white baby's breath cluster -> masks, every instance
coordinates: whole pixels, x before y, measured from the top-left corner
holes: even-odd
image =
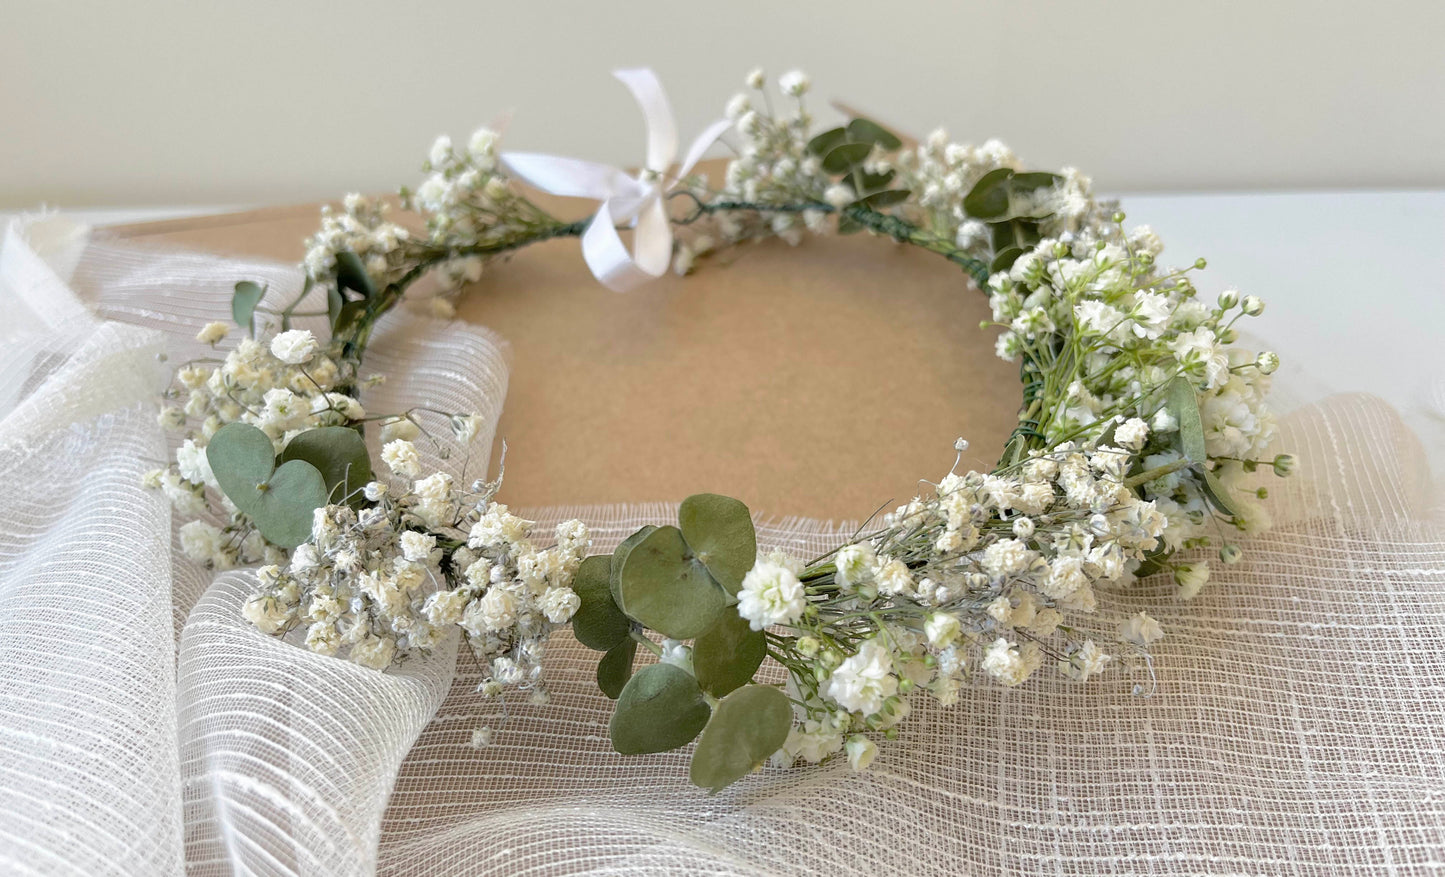
[[[396,477],[367,484],[361,509],[339,504],[317,509],[310,539],[295,549],[287,566],[264,566],[259,572],[261,589],[245,606],[244,615],[262,631],[275,634],[302,628],[306,646],[320,654],[344,656],[365,666],[381,670],[413,654],[427,652],[458,628],[486,671],[481,690],[494,695],[504,686],[524,686],[540,692],[541,662],[548,634],[569,621],[580,603],[570,584],[591,542],[586,526],[575,520],[558,525],[552,548],[535,544],[532,524],[492,500],[496,484],[473,484],[470,490],[459,489],[445,471],[418,477],[415,449],[404,439],[395,439],[384,456]]]
[[[1156,265],[1161,246],[1151,231],[1138,228],[1128,235],[1115,223],[1112,236],[1088,235],[1069,241],[1046,238],[987,284],[995,320],[1004,330],[997,347],[1004,359],[1025,358],[1042,384],[1034,427],[1049,447],[1070,439],[1097,437],[1113,426],[1112,442],[1128,454],[1128,464],[1148,473],[1181,461],[1177,419],[1161,402],[1160,389],[1177,376],[1183,375],[1196,390],[1212,475],[1231,493],[1233,515],[1226,526],[1249,534],[1269,525],[1263,507],[1239,487],[1275,438],[1275,419],[1264,401],[1278,357],[1229,346],[1237,338],[1236,322],[1264,310],[1259,299],[1228,291],[1212,304],[1202,301],[1185,270],[1162,270]],[[1162,538],[1168,551],[1208,544],[1220,519],[1214,515],[1199,470],[1170,471],[1140,485],[1142,494],[1154,501],[1170,523]]]
[[[225,425],[238,422],[257,427],[270,438],[278,455],[301,433],[318,427],[339,426],[362,427],[375,420],[383,443],[399,439],[414,440],[424,434],[415,413],[369,415],[353,390],[355,367],[305,329],[290,329],[255,338],[241,338],[222,360],[196,359],[179,367],[157,419],[178,441],[169,465],[146,472],[143,482],[166,495],[177,515],[186,521],[178,530],[181,549],[191,559],[219,571],[253,563],[280,564],[287,558],[284,551],[268,542],[220,489],[206,452],[211,439]],[[452,440],[465,448],[478,433],[482,421],[475,414],[447,414]],[[232,328],[219,322],[207,324],[198,334],[199,342],[216,345],[225,340]],[[426,433],[445,452],[444,439]],[[371,376],[361,386],[381,381],[380,376]]]
[[[748,91],[734,96],[727,105],[727,117],[732,120],[738,155],[728,166],[721,191],[712,195],[720,199],[758,204],[823,204],[835,182],[823,171],[820,158],[807,150],[813,118],[807,108],[808,78],[798,70],[783,74],[778,81],[779,100],[786,112],[775,113],[763,71],[753,71],[747,78]],[[718,215],[713,223],[722,245],[775,235],[793,244],[801,243],[805,229],[824,234],[836,225],[828,211],[815,208],[774,212],[729,212]],[[704,233],[679,246],[679,273],[686,273],[695,258],[716,246],[712,236]]]
[[[337,257],[339,253],[348,252],[355,254],[373,281],[383,286],[405,271],[406,256],[405,247],[413,238],[408,228],[390,220],[391,204],[352,192],[343,199],[341,212],[337,212],[329,205],[322,206],[322,226],[306,243],[306,253],[303,263],[309,277],[323,283],[334,280],[338,268]]]
[[[388,203],[356,194],[347,195],[340,213],[324,207],[322,227],[307,243],[308,249],[304,264],[312,281],[326,283],[334,281],[339,253],[355,252],[378,288],[405,279],[407,272],[424,261],[436,288],[425,301],[436,316],[449,317],[454,314],[453,298],[463,285],[479,280],[488,259],[509,241],[538,229],[551,219],[514,190],[498,161],[499,134],[486,127],[476,130],[463,147],[444,134],[434,142],[423,165],[426,176],[416,188],[400,190],[400,205],[424,221],[425,231],[412,230],[391,220]]]
[[[979,258],[987,258],[991,244],[989,227],[982,221],[970,218],[963,204],[965,197],[986,174],[1001,169],[1024,171],[1022,160],[1004,143],[994,138],[977,145],[951,141],[944,129],[936,129],[913,149],[906,149],[879,162],[879,169],[895,170],[913,196],[900,208],[903,214],[926,225],[933,232],[954,242],[962,251]],[[1070,239],[1103,228],[1117,208],[1115,202],[1095,199],[1090,178],[1070,166],[1058,172],[1058,183],[1028,192],[1026,203],[1011,203],[1011,211],[1023,215],[1039,215],[1042,235]]]
[[[219,491],[206,454],[207,443],[222,426],[236,421],[262,429],[280,453],[292,437],[317,426],[351,425],[366,419],[367,413],[355,396],[338,390],[349,378],[349,370],[324,351],[310,330],[288,330],[264,340],[244,338],[221,360],[196,360],[178,367],[166,404],[158,414],[159,423],[179,439],[171,464],[145,474],[145,483],[164,492],[178,515],[191,520],[180,529],[181,547],[193,559],[217,569],[228,569],[238,564],[277,560],[277,552],[269,547]],[[203,343],[218,344],[229,332],[225,323],[211,323],[197,335]],[[220,527],[204,517],[227,522]]]
[[[1072,619],[1096,610],[1096,587],[1120,583],[1159,545],[1168,523],[1153,501],[1143,499],[1123,483],[1130,456],[1118,448],[1063,444],[1004,472],[948,474],[933,492],[891,512],[875,537],[839,548],[831,559],[831,575],[813,576],[805,586],[783,562],[761,559],[744,584],[737,610],[755,625],[785,625],[785,651],[796,656],[789,668],[798,721],[784,751],[785,758],[812,760],[842,750],[849,735],[887,730],[910,712],[909,694],[925,690],[945,706],[956,702],[961,685],[975,673],[1013,687],[1047,664],[1081,682],[1102,671],[1114,657],[1109,646],[1079,635]],[[1130,655],[1159,638],[1158,624],[1144,615],[1118,644]]]

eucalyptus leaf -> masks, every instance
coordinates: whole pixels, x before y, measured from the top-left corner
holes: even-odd
[[[896,177],[896,172],[891,170],[881,173],[871,173],[864,171],[857,172],[856,177],[860,185],[859,192],[864,193],[872,193],[886,188]]]
[[[654,530],[627,553],[619,575],[619,607],[631,618],[667,637],[680,640],[691,639],[707,631],[714,623],[728,601],[728,595],[694,556],[678,527],[667,526]]]
[[[1010,184],[1014,191],[1023,192],[1031,192],[1037,189],[1054,186],[1063,179],[1059,175],[1047,172],[1024,172],[1016,173],[1011,177]]]
[[[333,325],[333,337],[344,335],[360,320],[367,310],[367,302],[362,300],[348,302],[342,305],[338,311],[336,320]]]
[[[837,127],[820,133],[812,138],[807,145],[808,153],[821,157],[825,155],[835,147],[847,141],[848,137],[844,127]]]
[[[609,732],[614,750],[625,755],[656,753],[678,748],[691,742],[708,723],[711,711],[695,679],[684,670],[671,664],[659,663],[644,667],[629,680],[621,692],[609,726]]]
[[[258,504],[250,513],[263,536],[269,541],[283,548],[293,548],[303,543],[311,536],[315,510],[327,504],[327,491],[323,476],[314,466],[303,461],[293,460],[282,464],[274,471],[264,491],[260,491]]]
[[[695,640],[692,655],[694,672],[701,689],[716,697],[722,697],[750,682],[766,655],[766,640],[763,631],[752,630],[748,622],[734,611],[725,611],[713,627]]]
[[[636,531],[620,543],[612,555],[609,572],[609,586],[615,604],[621,607],[621,600],[619,588],[619,579],[622,566],[628,554],[634,547],[657,528],[652,525],[646,525]]]
[[[719,702],[694,752],[690,769],[690,778],[693,783],[714,793],[757,769],[784,744],[792,724],[793,714],[788,698],[777,688],[759,685],[748,685],[733,692]]]
[[[845,215],[839,215],[837,231],[841,235],[855,234],[863,230],[864,226],[856,220],[849,216]]]
[[[240,504],[249,500],[257,485],[265,483],[275,469],[275,451],[272,439],[260,429],[242,422],[235,422],[224,425],[213,435],[206,448],[207,459],[222,491],[245,512],[250,512]]]
[[[1230,503],[1230,492],[1218,479],[1212,471],[1205,470],[1201,481],[1203,490],[1210,503],[1219,511],[1232,518],[1237,517],[1237,513]]]
[[[334,336],[342,308],[346,303],[345,299],[339,290],[334,287],[327,287],[327,307],[328,323]]]
[[[854,203],[861,203],[873,209],[878,209],[890,207],[905,201],[911,193],[904,189],[895,189],[875,192]]]
[[[254,311],[266,293],[266,287],[251,281],[241,281],[235,284],[232,300],[232,316],[237,325],[245,327],[254,335]]]
[[[309,429],[293,437],[280,456],[280,461],[303,460],[318,468],[324,478],[330,501],[334,503],[345,502],[357,508],[366,502],[362,490],[373,478],[369,452],[361,435],[355,428],[344,426],[330,426]]]
[[[875,144],[887,152],[899,149],[902,145],[901,139],[885,128],[872,121],[865,118],[855,118],[847,124],[847,136],[854,141]]]
[[[1040,238],[1037,222],[1022,218],[1014,217],[990,224],[991,237],[996,253],[1014,247],[1026,249],[1037,243]]]
[[[365,298],[371,298],[376,292],[374,284],[358,255],[350,251],[343,251],[336,254],[337,272],[337,286],[343,290],[353,290]]]
[[[599,687],[608,698],[617,700],[631,676],[635,653],[638,646],[637,641],[630,636],[606,652],[599,662],[596,673]]]
[[[324,478],[318,468],[303,460],[291,460],[276,468],[273,442],[264,432],[248,424],[234,422],[217,431],[207,446],[207,458],[220,487],[240,511],[250,516],[265,539],[283,548],[294,548],[310,536],[314,510],[326,504],[328,495]]]
[[[843,174],[865,161],[872,152],[873,145],[869,143],[846,142],[832,148],[822,159],[822,166],[825,171],[833,175]]]
[[[739,500],[715,494],[696,494],[685,499],[678,510],[681,534],[687,545],[715,580],[734,596],[739,591],[743,578],[757,560],[757,546],[755,529],[747,506]]]
[[[1172,555],[1174,551],[1166,550],[1156,550],[1147,554],[1141,564],[1134,573],[1137,578],[1143,578],[1165,570],[1167,561]]]
[[[1007,168],[999,168],[984,175],[963,199],[963,207],[970,217],[984,220],[995,219],[1003,216],[1008,212],[1010,200],[1007,182],[1014,172]]]
[[[582,602],[571,620],[574,635],[584,646],[599,651],[609,651],[630,637],[631,623],[614,602],[609,585],[609,572],[612,558],[608,555],[594,555],[583,560],[573,580],[572,588]]]
[[[998,272],[1008,270],[1018,258],[1026,252],[1022,247],[1011,246],[997,252],[990,264],[990,272]]]
[[[1173,379],[1166,389],[1166,406],[1178,422],[1179,452],[1191,462],[1197,465],[1206,463],[1207,454],[1197,392],[1192,382],[1186,377],[1180,376]]]

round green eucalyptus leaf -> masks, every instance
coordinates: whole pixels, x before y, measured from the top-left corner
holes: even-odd
[[[242,422],[232,422],[224,426],[215,433],[206,447],[207,460],[221,489],[243,513],[251,514],[258,498],[257,486],[267,482],[275,468],[275,450],[271,438],[258,428]]]
[[[638,645],[637,641],[630,636],[606,652],[599,662],[596,673],[599,687],[608,698],[616,700],[631,677],[635,653]]]
[[[314,466],[302,460],[291,460],[277,468],[260,494],[257,506],[251,515],[261,533],[268,541],[285,548],[295,548],[311,536],[314,510],[327,504],[328,493],[323,476]]]
[[[646,525],[636,531],[620,543],[613,553],[609,573],[609,586],[615,603],[620,607],[621,603],[619,588],[619,579],[622,566],[627,556],[633,548],[657,528],[652,525]]]
[[[860,171],[855,177],[861,186],[859,190],[860,194],[873,193],[886,188],[896,176],[896,171],[889,170],[881,174],[877,174]]]
[[[623,596],[617,585],[623,571],[623,562],[627,562],[627,555],[644,539],[658,527],[647,524],[622,541],[613,552],[613,562],[607,572],[607,584],[613,593],[613,601],[619,609],[623,603]]]
[[[985,220],[993,219],[1004,216],[1008,211],[1010,201],[1007,183],[1014,172],[1007,168],[998,168],[984,175],[963,199],[963,206],[969,217]]]
[[[692,782],[715,793],[757,769],[784,744],[792,724],[793,714],[788,698],[777,688],[759,685],[748,685],[733,692],[720,701],[704,731],[692,758],[690,776]]]
[[[328,493],[324,477],[315,466],[302,460],[291,460],[276,468],[272,440],[261,429],[234,421],[218,430],[207,446],[207,457],[221,489],[240,511],[251,517],[264,538],[280,547],[291,548],[304,542],[310,535],[314,509],[327,504]]]
[[[340,307],[333,323],[333,337],[345,335],[366,315],[368,305],[365,300],[348,301]]]
[[[766,655],[766,640],[763,632],[752,630],[748,622],[734,611],[724,611],[716,624],[695,640],[692,655],[695,676],[701,688],[715,697],[722,697],[750,682]]]
[[[574,635],[584,646],[599,651],[609,651],[628,638],[631,627],[630,621],[615,604],[609,586],[609,571],[612,557],[605,555],[594,555],[583,560],[573,580],[572,588],[582,602],[571,620]]]
[[[822,158],[823,169],[830,174],[843,174],[865,161],[872,152],[873,143],[844,142],[831,148]]]
[[[254,331],[254,311],[264,296],[266,288],[252,281],[241,281],[235,284],[232,300],[232,313],[234,321],[239,325]]]
[[[1010,180],[1010,185],[1015,191],[1024,192],[1031,192],[1038,189],[1053,186],[1062,180],[1062,176],[1049,172],[1021,172],[1013,174]]]
[[[727,594],[694,557],[678,528],[668,526],[656,529],[633,547],[624,560],[619,577],[620,608],[631,618],[667,637],[681,640],[690,639],[708,631],[728,601]]]
[[[682,535],[688,546],[717,582],[733,596],[740,590],[743,578],[757,560],[756,534],[748,507],[737,499],[713,494],[696,494],[684,500],[679,510],[679,522]]]
[[[857,202],[874,209],[882,209],[896,205],[906,200],[911,193],[904,189],[874,191]]]
[[[346,304],[346,300],[338,288],[333,286],[327,286],[327,307],[328,323],[334,335],[342,307]]]
[[[900,138],[880,125],[870,120],[859,117],[850,121],[847,126],[846,133],[850,139],[861,142],[875,144],[887,152],[899,149],[902,145]]]
[[[845,142],[848,138],[847,131],[842,127],[838,127],[821,132],[812,138],[807,145],[808,152],[821,158],[835,147]]]
[[[1174,552],[1162,548],[1146,554],[1144,559],[1134,573],[1136,577],[1141,579],[1167,569],[1167,562]]]
[[[677,748],[691,742],[708,723],[711,711],[695,679],[682,668],[660,663],[646,666],[631,678],[622,690],[609,726],[610,737],[615,750],[624,755],[656,753]]]
[[[998,251],[989,265],[991,272],[1007,271],[1025,252],[1023,248],[1015,246],[1011,246]]]
[[[331,426],[310,429],[298,434],[287,445],[279,458],[283,463],[292,460],[304,460],[317,468],[323,476],[331,501],[337,503],[345,501],[357,508],[365,502],[361,489],[374,478],[368,450],[360,433],[354,428],[343,426]]]
[[[343,251],[336,255],[337,283],[338,289],[355,291],[365,298],[371,298],[376,292],[374,284],[361,259],[356,253],[349,251]]]

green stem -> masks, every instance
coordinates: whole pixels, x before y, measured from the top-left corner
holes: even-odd
[[[640,644],[654,653],[657,657],[661,658],[663,654],[661,646],[653,641],[637,630],[632,630],[629,635]]]
[[[441,264],[455,259],[476,256],[492,256],[520,249],[531,244],[562,237],[578,237],[586,230],[590,218],[569,223],[554,222],[534,232],[503,241],[455,247],[436,248],[419,259],[413,267],[378,293],[369,303],[365,314],[357,320],[352,330],[340,339],[346,352],[344,358],[359,367],[374,324],[401,301],[406,290],[429,271]]]
[[[1147,470],[1128,478],[1123,481],[1124,486],[1131,489],[1143,484],[1193,465],[1192,461],[1185,458]]]

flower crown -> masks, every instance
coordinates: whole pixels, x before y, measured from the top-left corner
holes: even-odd
[[[1210,577],[1198,548],[1212,545],[1226,564],[1241,556],[1230,535],[1265,527],[1264,489],[1245,490],[1244,477],[1262,464],[1288,475],[1293,457],[1263,458],[1275,427],[1263,398],[1278,357],[1235,349],[1236,321],[1262,312],[1261,300],[1226,291],[1214,305],[1200,300],[1187,269],[1162,268],[1160,239],[1096,197],[1079,171],[1028,172],[1002,143],[954,144],[940,130],[916,146],[863,117],[815,134],[802,73],[779,78],[786,113],[775,114],[760,71],[675,164],[679,140],[664,91],[650,70],[618,72],[643,109],[649,135],[641,173],[575,159],[498,151],[498,134],[480,129],[461,150],[444,136],[432,148],[421,185],[401,192],[402,208],[426,220],[424,232],[393,221],[386,203],[351,194],[308,243],[305,287],[292,302],[272,305],[257,283],[236,284],[233,320],[250,331],[224,358],[181,365],[161,422],[184,435],[172,464],[147,476],[188,520],[178,531],[186,554],[216,569],[257,562],[259,587],[244,613],[263,632],[303,639],[307,648],[382,670],[459,632],[486,670],[481,690],[496,697],[515,686],[545,699],[541,668],[548,635],[564,625],[598,656],[597,685],[616,702],[609,735],[620,754],[660,752],[696,742],[690,779],[716,792],[767,762],[817,762],[840,753],[862,770],[922,692],[947,706],[975,674],[1014,687],[1046,664],[1082,682],[1115,664],[1144,665],[1161,626],[1142,611],[1119,626],[1111,643],[1083,635],[1099,587],[1167,573],[1190,599]],[[597,280],[622,291],[673,269],[684,275],[722,249],[773,236],[798,244],[806,234],[880,234],[954,261],[991,302],[999,356],[1019,363],[1024,398],[1017,426],[992,472],[948,472],[926,492],[819,558],[760,554],[750,511],[738,500],[706,493],[683,501],[676,524],[642,527],[608,554],[593,554],[586,525],[569,520],[547,541],[495,499],[501,479],[458,485],[448,472],[424,472],[414,441],[468,445],[479,431],[476,416],[421,408],[378,415],[363,408],[361,368],[374,326],[428,274],[442,281],[427,307],[449,317],[452,300],[494,260],[537,241],[576,236]],[[529,200],[514,182],[601,202],[594,216],[576,223],[557,219]],[[736,154],[719,189],[691,171],[706,149],[726,134]],[[291,325],[314,302],[331,327],[327,342]],[[215,346],[230,328],[214,322],[198,338]],[[363,436],[378,428],[381,460],[373,461]],[[639,647],[658,659],[637,667]],[[630,250],[617,227],[632,227]]]

